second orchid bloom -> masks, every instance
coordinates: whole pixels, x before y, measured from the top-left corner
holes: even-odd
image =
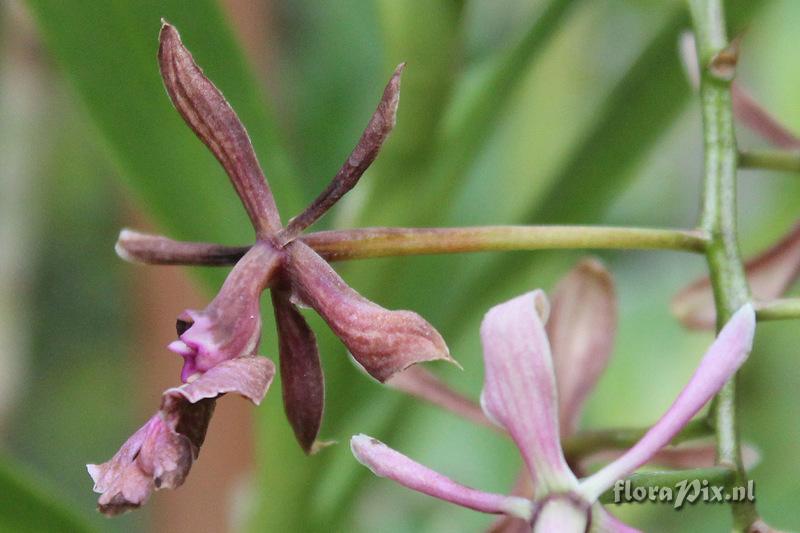
[[[569,466],[562,450],[561,433],[571,431],[575,417],[574,401],[581,403],[586,387],[563,385],[570,401],[559,403],[553,359],[546,329],[550,307],[543,291],[534,291],[494,307],[486,314],[481,329],[485,367],[485,380],[480,404],[486,416],[508,433],[517,445],[532,483],[531,498],[490,493],[464,486],[416,462],[372,438],[362,435],[352,437],[351,446],[356,458],[379,476],[387,477],[411,489],[482,512],[508,515],[526,521],[533,530],[542,532],[629,531],[634,530],[618,521],[598,503],[599,497],[619,479],[624,478],[655,457],[720,389],[746,359],[751,349],[755,326],[755,316],[752,306],[746,305],[731,318],[706,353],[691,379],[665,414],[633,447],[592,475],[579,479]],[[584,365],[571,367],[571,375],[586,374],[588,381],[596,379],[597,370],[587,358]],[[468,415],[470,409],[439,392],[438,401]],[[556,344],[564,341],[558,332],[568,324],[550,330]],[[560,417],[558,405],[567,406],[568,416]],[[427,391],[424,396],[436,400]]]

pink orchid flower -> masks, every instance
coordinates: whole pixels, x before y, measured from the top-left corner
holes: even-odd
[[[377,475],[389,478],[411,489],[482,512],[507,515],[524,519],[536,532],[635,531],[617,520],[598,503],[598,498],[618,480],[627,476],[646,463],[669,442],[718,391],[745,361],[751,349],[755,326],[755,314],[751,305],[745,305],[731,318],[706,353],[689,382],[659,421],[629,450],[594,474],[580,480],[569,468],[561,446],[554,366],[545,326],[549,312],[548,303],[543,291],[534,291],[497,306],[487,313],[481,328],[485,365],[485,379],[481,402],[485,415],[508,432],[518,447],[532,481],[533,495],[531,499],[486,492],[464,486],[418,463],[374,439],[364,435],[353,436],[351,446],[355,457]]]

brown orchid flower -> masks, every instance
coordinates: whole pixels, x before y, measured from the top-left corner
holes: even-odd
[[[201,401],[208,402],[226,392],[238,392],[257,403],[266,392],[274,371],[270,361],[255,355],[261,335],[260,295],[270,288],[277,326],[280,364],[285,412],[300,444],[307,453],[313,453],[324,410],[324,381],[315,337],[296,305],[305,305],[317,311],[367,373],[381,382],[416,363],[441,359],[454,362],[442,337],[425,319],[410,311],[389,311],[368,300],[349,287],[322,257],[298,237],[355,185],[376,156],[395,123],[403,64],[397,67],[359,141],[326,189],[301,213],[283,226],[271,191],[258,162],[246,130],[225,98],[196,64],[174,27],[165,22],[161,28],[158,58],[164,85],[175,107],[193,131],[221,163],[242,202],[254,228],[256,240],[251,247],[234,249],[220,245],[177,242],[164,237],[122,230],[115,250],[125,260],[145,263],[222,265],[237,261],[217,295],[204,310],[185,310],[177,319],[178,338],[168,348],[184,358],[182,374],[183,387],[166,391],[161,409],[107,464],[90,466],[102,511],[111,514],[142,504],[153,488],[180,486],[198,451],[212,411],[196,404],[202,398],[176,392],[213,384]],[[224,389],[214,387],[220,371],[227,377],[254,381],[259,387],[227,381]],[[248,377],[245,371],[249,366],[257,375]],[[167,469],[159,461],[170,463]]]

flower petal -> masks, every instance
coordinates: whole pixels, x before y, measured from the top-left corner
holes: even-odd
[[[560,430],[562,437],[575,433],[584,402],[606,367],[611,355],[617,320],[617,310],[613,280],[600,261],[590,258],[582,261],[558,284],[552,294],[550,316],[546,328],[552,351],[557,386]]]
[[[505,515],[496,519],[487,531],[490,533],[530,533],[531,529],[531,524],[527,521],[513,516]],[[511,495],[531,500],[534,498],[534,488],[532,480],[527,470],[523,468],[519,472]]]
[[[120,514],[129,510],[134,509],[145,503],[153,489],[152,478],[140,469],[135,461],[148,434],[159,421],[159,416],[155,415],[126,441],[112,459],[102,464],[87,464],[87,469],[94,482],[94,491],[101,494],[98,503],[98,509],[104,514],[111,516]]]
[[[164,21],[161,31],[158,58],[164,85],[174,105],[186,122],[219,161],[229,176],[258,234],[264,237],[281,229],[281,222],[273,196],[260,167],[245,128],[222,94],[203,73],[181,41],[178,30]]]
[[[598,502],[592,508],[592,520],[590,532],[594,533],[639,533],[641,531],[622,522],[609,512],[602,507]]]
[[[396,373],[416,363],[440,359],[453,362],[444,340],[432,326],[417,314],[409,311],[389,311],[367,300],[347,285],[325,261],[303,242],[293,241],[284,248],[288,253],[288,267],[295,296],[317,311],[347,347],[355,359],[371,376],[383,382]]]
[[[757,301],[769,301],[780,297],[797,279],[800,274],[800,221],[779,242],[745,263],[745,270],[753,297]],[[695,281],[679,292],[673,299],[671,307],[673,313],[685,327],[693,329],[714,329],[716,317],[712,288],[708,276]]]
[[[520,450],[533,479],[537,499],[548,493],[573,489],[578,483],[567,465],[560,445],[557,412],[557,400],[550,348],[541,315],[546,315],[547,299],[542,291],[535,291],[518,297],[492,308],[486,315],[481,326],[481,334],[485,363],[485,380],[481,401],[485,413],[508,431]]]
[[[269,359],[259,356],[242,356],[222,362],[209,370],[190,383],[186,383],[179,387],[168,389],[164,394],[170,396],[181,396],[191,403],[196,403],[203,399],[214,398],[226,393],[237,393],[249,400],[255,405],[259,405],[271,385],[275,372],[274,364]]]
[[[281,236],[282,243],[289,242],[328,211],[336,202],[356,185],[363,174],[376,158],[384,142],[395,125],[400,93],[400,79],[405,66],[405,63],[398,65],[385,88],[381,99],[357,144],[340,169],[326,188],[302,213],[291,219]]]
[[[386,383],[390,387],[430,403],[473,422],[496,429],[496,425],[491,422],[484,414],[479,404],[466,397],[452,388],[432,373],[418,364],[392,376]]]
[[[304,318],[291,303],[289,294],[275,288],[272,292],[272,299],[277,326],[280,356],[280,367],[284,408],[288,419],[298,441],[306,453],[310,453],[314,448],[321,424],[324,408],[324,378],[315,337]]]
[[[248,251],[248,247],[229,246],[207,243],[176,241],[163,236],[148,234],[124,228],[120,233],[115,248],[116,254],[127,262],[164,265],[189,265],[218,266],[234,264]]]
[[[408,488],[449,502],[482,512],[498,514],[503,513],[530,519],[531,515],[531,502],[523,498],[484,492],[462,485],[414,461],[377,440],[362,434],[351,438],[351,448],[356,459],[371,470],[375,475],[388,478]]]
[[[98,501],[98,509],[106,515],[115,515],[138,507],[146,501],[152,491],[163,488],[173,489],[182,485],[199,453],[218,397],[225,393],[236,392],[257,404],[263,399],[274,375],[274,365],[266,358],[249,356],[223,362],[199,377],[195,381],[164,391],[160,410],[125,443],[110,461],[99,465],[86,465],[95,483],[94,491],[102,494]]]
[[[170,344],[168,348],[185,359],[181,380],[185,382],[196,374],[205,372],[226,360],[254,353],[260,340],[261,324],[259,299],[262,292],[276,274],[282,261],[283,253],[275,249],[269,243],[257,242],[234,267],[214,300],[202,311],[187,310],[178,319],[179,340]]]
[[[621,457],[581,482],[581,492],[590,501],[594,501],[617,480],[628,475],[648,461],[674,437],[691,419],[722,387],[745,361],[751,349],[755,328],[755,313],[751,304],[747,304],[737,311],[721,331],[701,361],[693,376],[672,405],[656,424],[629,450]]]

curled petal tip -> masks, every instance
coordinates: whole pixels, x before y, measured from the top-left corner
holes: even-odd
[[[347,285],[329,265],[307,245],[299,241],[294,241],[285,247],[289,254],[288,266],[293,282],[293,288],[299,298],[317,311],[349,350],[355,360],[373,377],[381,382],[415,363],[437,360],[453,361],[443,338],[430,324],[417,314],[410,311],[391,311],[383,308],[363,297]]]

